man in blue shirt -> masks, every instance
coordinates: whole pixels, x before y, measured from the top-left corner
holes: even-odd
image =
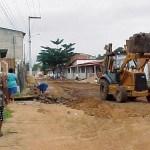
[[[48,84],[44,83],[41,83],[37,85],[37,88],[42,92],[40,93],[44,93],[48,87]]]

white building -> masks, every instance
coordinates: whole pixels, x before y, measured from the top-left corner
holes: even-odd
[[[3,69],[3,71],[8,72],[8,68],[17,68],[18,65],[22,62],[23,62],[23,39],[25,35],[25,33],[23,32],[10,29],[8,29],[0,27],[0,59],[0,70]],[[17,69],[15,69],[16,74],[17,73]]]
[[[4,54],[4,52],[7,53],[6,58],[14,58],[18,60],[22,60],[23,62],[23,39],[25,35],[25,33],[21,31],[14,30],[0,27],[0,51],[3,51]]]
[[[67,68],[65,73],[65,77],[67,77],[69,79],[74,79],[76,78],[76,74],[78,74],[78,78],[80,79],[84,79],[94,76],[96,77],[96,73],[99,68],[101,60],[96,60],[94,56],[88,55],[87,54],[75,53],[68,62],[67,64]]]

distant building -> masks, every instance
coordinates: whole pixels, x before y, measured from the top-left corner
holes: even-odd
[[[3,71],[8,72],[8,68],[16,68],[16,65],[22,62],[23,60],[23,39],[25,35],[25,33],[23,32],[10,29],[8,29],[0,27],[0,70],[3,69]]]
[[[3,54],[1,52],[1,56],[2,55],[6,54],[6,57],[9,58],[14,58],[19,60],[23,60],[23,39],[25,35],[25,33],[21,31],[14,30],[0,27],[0,53],[2,50]]]
[[[84,79],[94,76],[96,77],[96,73],[99,68],[100,64],[103,61],[99,60],[98,59],[97,61],[95,56],[87,55],[88,54],[75,53],[68,62],[67,64],[67,68],[65,73],[65,77],[69,79],[74,79],[76,78],[76,74],[78,74],[78,78],[80,79]]]

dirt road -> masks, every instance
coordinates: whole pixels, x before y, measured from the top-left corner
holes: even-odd
[[[99,95],[98,86],[94,84],[63,81],[50,81],[48,90],[54,101],[50,104],[41,103],[36,101],[16,102],[7,106],[14,111],[12,117],[4,122],[3,130],[4,136],[0,138],[0,150],[73,150],[143,150],[150,150],[150,141],[149,143],[150,135],[150,104],[148,103],[142,98],[135,101],[129,101],[125,103],[119,104],[112,101],[103,101],[99,99]]]

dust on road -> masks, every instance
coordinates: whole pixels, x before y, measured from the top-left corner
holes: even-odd
[[[49,94],[56,100],[51,104],[46,104],[35,101],[21,102],[17,102],[8,106],[12,110],[14,111],[12,118],[5,121],[3,128],[4,136],[0,138],[0,150],[47,150],[51,149],[56,150],[104,150],[150,150],[150,145],[149,141],[150,137],[150,104],[143,99],[142,98],[137,101],[129,101],[125,103],[119,104],[112,101],[103,101],[99,99],[99,94],[98,85],[93,84],[89,83],[81,83],[69,81],[49,81]]]

